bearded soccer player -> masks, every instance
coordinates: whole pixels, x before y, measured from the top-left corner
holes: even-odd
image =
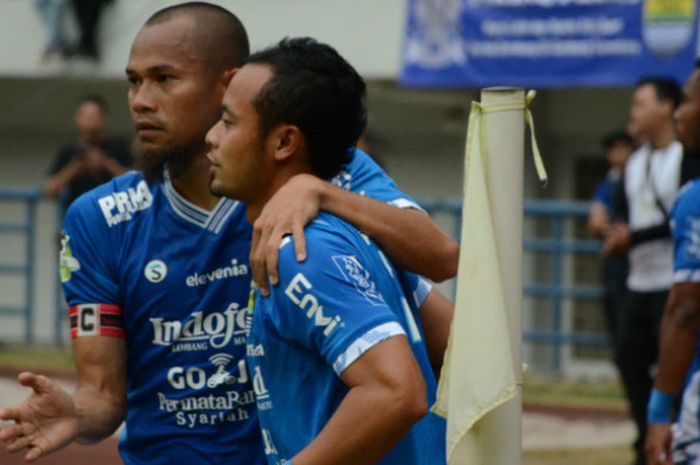
[[[79,198],[66,215],[61,268],[65,294],[71,308],[71,334],[79,379],[76,392],[69,394],[45,377],[23,372],[18,381],[34,391],[21,405],[0,409],[0,419],[15,421],[0,432],[10,452],[25,451],[26,460],[34,460],[74,441],[90,444],[111,435],[125,419],[126,427],[120,438],[120,453],[125,464],[256,464],[264,462],[251,382],[245,366],[244,313],[249,292],[251,231],[242,204],[211,194],[205,134],[220,117],[222,97],[234,70],[249,53],[246,32],[238,19],[222,7],[194,1],[155,12],[137,35],[128,60],[129,104],[143,152],[139,157],[140,171],[125,174]],[[347,214],[349,221],[357,221],[380,242],[403,242],[406,229],[422,239],[413,247],[402,247],[403,261],[389,253],[392,258],[427,276],[450,274],[455,247],[420,210],[395,208],[385,202],[410,203],[365,155],[357,152],[346,169],[351,189],[371,196],[381,188],[383,203],[324,184],[320,208],[333,210],[337,202],[354,211],[372,212],[373,224]],[[425,314],[426,339],[444,348],[444,324],[431,327],[430,318],[445,319],[452,309],[433,290],[420,308]],[[308,211],[308,204],[297,206],[289,196],[276,200],[289,208],[272,211],[270,224],[285,224],[274,220],[291,212]],[[416,296],[409,302],[414,310],[424,300],[428,286],[415,278],[406,281]],[[258,243],[267,251],[277,238],[262,225]],[[410,257],[423,257],[426,249],[437,259],[430,265]],[[434,361],[439,365],[441,350],[434,350]]]
[[[700,465],[700,352],[698,344],[700,333],[700,180],[696,179],[687,183],[675,203],[671,217],[674,245],[674,283],[662,318],[659,364],[658,373],[648,406],[648,430],[645,446],[648,465],[675,464]],[[684,86],[682,102],[675,114],[678,137],[683,146],[684,156],[700,158],[700,69],[696,64],[696,69]],[[675,422],[673,416],[678,397],[682,394],[681,408]]]
[[[405,298],[395,268],[372,241],[340,218],[323,212],[306,227],[307,240],[313,244],[304,263],[296,260],[291,237],[284,240],[279,258],[279,283],[266,298],[258,292],[251,307],[247,352],[268,464],[320,465],[343,464],[413,464],[444,463],[444,422],[425,410],[434,399],[435,386],[421,329]],[[293,176],[306,173],[328,180],[337,174],[352,152],[354,144],[365,127],[364,83],[354,69],[329,46],[305,38],[284,40],[275,47],[253,54],[233,78],[224,97],[222,118],[207,136],[212,164],[212,191],[245,202],[249,221],[253,223],[275,192]]]

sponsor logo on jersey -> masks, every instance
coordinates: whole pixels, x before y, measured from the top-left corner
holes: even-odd
[[[60,277],[62,282],[66,282],[70,280],[73,272],[79,271],[81,267],[80,263],[73,255],[71,248],[69,244],[70,240],[70,236],[63,232],[61,239],[61,248],[59,257],[60,259],[59,263]]]
[[[323,334],[327,336],[332,332],[341,320],[340,316],[328,316],[324,315],[324,307],[320,305],[316,296],[307,291],[311,289],[312,285],[302,273],[297,273],[285,290],[285,295],[298,307],[305,312],[306,317],[313,320],[315,326],[324,328]]]
[[[98,199],[98,203],[108,225],[110,227],[114,226],[124,221],[132,220],[134,213],[144,210],[150,207],[153,202],[153,198],[146,182],[142,180],[135,188],[129,188],[125,191],[118,191]]]
[[[188,352],[222,348],[232,342],[236,345],[245,344],[246,318],[246,309],[239,309],[238,303],[231,303],[224,312],[213,312],[206,315],[201,311],[193,312],[188,320],[184,321],[178,320],[166,320],[162,318],[150,318],[153,330],[153,345],[169,346],[173,352],[184,351]]]
[[[178,426],[193,428],[204,425],[212,425],[242,421],[250,418],[250,410],[255,402],[255,396],[252,389],[242,391],[232,390],[211,392],[210,390],[218,387],[235,385],[249,387],[249,377],[245,359],[239,360],[235,365],[231,365],[233,358],[230,354],[221,352],[213,355],[208,359],[215,368],[213,374],[198,366],[184,367],[178,366],[170,368],[167,373],[167,380],[171,387],[177,390],[180,394],[172,398],[161,392],[157,392],[159,409],[174,415],[175,421]],[[205,395],[197,393],[203,390],[207,391]],[[181,395],[187,393],[186,398]]]
[[[248,275],[248,266],[245,264],[239,264],[237,259],[232,259],[230,265],[207,272],[201,274],[195,273],[187,277],[185,281],[188,287],[195,287],[207,284],[219,280]]]
[[[265,353],[264,348],[262,344],[255,345],[249,344],[247,344],[246,349],[246,355],[249,357],[261,357],[265,355]]]
[[[155,284],[159,283],[163,281],[167,275],[167,265],[163,261],[155,259],[148,262],[144,269],[144,275],[148,281]]]
[[[378,291],[375,283],[371,278],[369,271],[366,270],[355,256],[339,255],[331,257],[346,281],[352,284],[359,293],[364,296],[369,303],[374,306],[386,306],[385,300],[382,294]]]
[[[244,384],[248,382],[248,372],[246,366],[246,359],[241,359],[231,370],[229,366],[233,358],[230,354],[224,353],[218,353],[211,356],[209,359],[215,369],[214,373],[209,376],[203,368],[195,366],[186,368],[179,366],[172,367],[168,370],[167,377],[168,382],[174,389],[181,390],[189,389],[194,390],[200,390],[206,388],[213,389],[221,385]]]

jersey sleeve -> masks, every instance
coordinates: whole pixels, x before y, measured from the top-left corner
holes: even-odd
[[[331,181],[336,185],[356,193],[378,200],[389,203],[400,208],[409,208],[422,209],[415,200],[401,191],[393,180],[369,155],[356,148],[351,163],[345,166],[343,172]]]
[[[405,293],[409,298],[410,303],[417,309],[419,309],[432,290],[432,285],[425,279],[414,273],[403,270],[398,270],[399,278]]]
[[[405,333],[395,314],[386,303],[373,278],[372,273],[354,252],[351,242],[339,237],[307,230],[308,240],[314,244],[306,261],[299,263],[294,256],[293,246],[287,238],[280,251],[279,266],[280,283],[272,289],[276,316],[281,334],[291,342],[303,346],[320,355],[338,376],[369,349],[387,339]]]
[[[696,184],[693,188],[679,198],[672,211],[672,223],[674,247],[674,282],[700,282],[700,206],[697,201],[697,196],[700,192]]]
[[[83,195],[72,204],[66,215],[61,242],[60,262],[59,267],[65,298],[69,306],[71,337],[98,335],[120,337],[124,337],[121,302],[119,288],[116,277],[114,255],[117,248],[114,243],[114,238],[107,229],[104,217],[100,216],[94,201],[89,195]]]

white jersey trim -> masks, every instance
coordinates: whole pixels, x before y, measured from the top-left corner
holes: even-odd
[[[371,348],[381,342],[392,337],[406,334],[404,330],[398,322],[388,322],[372,328],[357,339],[342,353],[338,356],[333,364],[333,371],[339,376],[355,361]]]
[[[182,219],[214,233],[218,234],[225,223],[238,206],[240,202],[225,198],[221,198],[213,210],[210,212],[190,202],[186,199],[173,187],[168,171],[165,169],[164,176],[163,189],[170,204],[174,212]]]
[[[674,272],[673,279],[673,283],[692,282],[700,282],[700,269],[679,269]]]
[[[413,297],[416,308],[420,308],[420,307],[428,296],[432,289],[432,285],[427,281],[421,277],[419,277],[417,287],[413,293]]]
[[[401,208],[411,208],[416,209],[421,211],[425,211],[419,205],[412,201],[405,198],[399,198],[388,202],[388,203],[396,207]]]

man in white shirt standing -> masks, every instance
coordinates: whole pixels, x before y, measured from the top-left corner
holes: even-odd
[[[681,93],[678,84],[668,79],[650,78],[640,81],[636,86],[630,111],[629,134],[643,145],[632,154],[625,167],[616,210],[622,215],[609,230],[604,248],[604,254],[628,253],[630,268],[627,284],[627,294],[620,317],[618,339],[615,344],[617,361],[633,417],[637,427],[638,437],[634,444],[636,455],[635,465],[645,465],[643,442],[646,432],[646,408],[653,381],[651,370],[657,361],[660,320],[672,284],[673,264],[673,248],[668,221],[668,214],[679,191],[681,176],[682,146],[676,139],[673,114],[680,101]]]

